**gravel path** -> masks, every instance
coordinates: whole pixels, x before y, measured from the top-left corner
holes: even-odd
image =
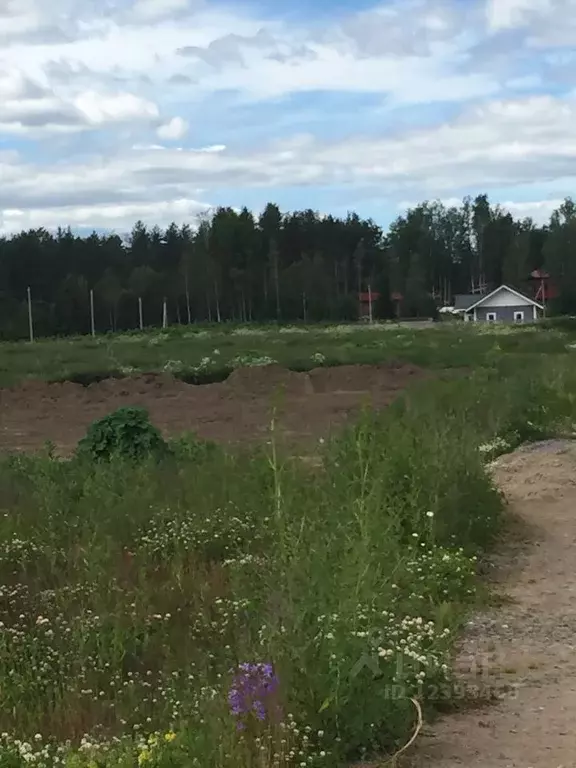
[[[576,768],[576,445],[566,441],[549,441],[521,449],[498,460],[492,467],[496,481],[509,500],[519,529],[530,543],[513,546],[496,565],[496,590],[503,598],[501,607],[474,617],[463,639],[456,663],[458,681],[464,686],[474,685],[483,694],[492,693],[498,696],[497,702],[482,709],[470,709],[446,717],[426,729],[419,741],[412,765],[433,768]]]

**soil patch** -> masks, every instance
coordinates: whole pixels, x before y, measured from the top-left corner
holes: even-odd
[[[204,438],[227,442],[242,442],[266,438],[274,412],[280,438],[291,446],[312,445],[355,415],[365,404],[377,409],[387,406],[409,383],[430,374],[409,365],[355,366],[316,369],[307,373],[291,371],[276,365],[235,370],[225,381],[201,385],[190,384],[166,374],[154,374],[98,380],[86,386],[74,382],[51,383],[29,380],[14,388],[0,390],[0,451],[37,450],[50,440],[64,456],[72,451],[90,423],[121,406],[140,405],[148,408],[152,421],[169,437],[191,430]]]

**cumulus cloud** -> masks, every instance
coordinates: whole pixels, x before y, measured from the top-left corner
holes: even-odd
[[[28,135],[32,137],[55,133],[77,132],[93,127],[137,121],[152,121],[159,117],[158,107],[152,102],[127,92],[109,93],[92,90],[66,94],[39,84],[16,70],[8,70],[0,75],[0,133]]]
[[[168,226],[172,221],[180,224],[189,223],[211,208],[208,204],[197,200],[184,198],[167,201],[147,203],[105,204],[40,208],[7,208],[0,211],[0,234],[9,234],[32,228],[44,227],[50,229],[56,229],[62,225],[63,218],[71,227],[86,228],[98,228],[120,232],[129,230],[138,218],[148,225]]]
[[[487,16],[490,27],[495,30],[508,29],[518,27],[527,24],[534,19],[552,11],[552,3],[556,0],[488,0],[487,5]]]
[[[167,140],[177,140],[183,138],[188,131],[188,125],[187,121],[180,117],[177,116],[158,127],[157,134],[160,139]]]
[[[518,218],[524,218],[529,217],[538,224],[542,225],[548,223],[553,212],[558,209],[563,202],[564,198],[557,198],[544,200],[526,201],[517,202],[505,200],[500,203],[503,208],[511,213]]]
[[[563,202],[565,198],[556,198],[552,199],[523,201],[498,200],[498,205],[505,211],[507,211],[517,218],[522,219],[529,218],[539,225],[544,225],[548,223],[553,212],[558,209]],[[401,214],[407,210],[415,207],[423,201],[415,200],[403,200],[398,204],[397,209]],[[440,198],[440,202],[447,207],[460,207],[462,204],[462,198],[451,197],[449,198]]]
[[[63,215],[77,221],[76,208],[85,212],[96,205],[99,211],[106,198],[134,213],[155,204],[170,205],[170,200],[193,199],[200,186],[209,200],[219,189],[232,187],[269,189],[274,197],[274,188],[301,186],[310,205],[316,187],[348,185],[353,189],[385,190],[389,199],[404,199],[407,192],[416,198],[443,197],[452,190],[459,190],[463,183],[479,190],[497,191],[499,185],[547,183],[551,176],[576,172],[576,142],[570,131],[576,117],[576,101],[567,104],[549,96],[502,102],[470,109],[453,123],[387,138],[359,137],[327,142],[308,134],[244,151],[219,146],[191,149],[158,149],[143,147],[102,160],[81,164],[69,163],[50,168],[6,161],[2,176],[10,179],[0,191],[0,204],[24,209],[27,203],[40,210],[61,208]]]
[[[80,94],[74,101],[74,105],[90,124],[97,125],[109,122],[116,122],[144,118],[154,118],[158,116],[158,108],[154,103],[129,93],[121,93],[109,95],[99,93],[95,91],[89,91]]]
[[[148,20],[152,20],[167,16],[176,12],[185,10],[190,8],[190,0],[136,0],[132,8],[132,10],[136,17],[140,17]]]
[[[242,206],[244,194],[256,189],[282,203],[283,189],[301,188],[303,205],[326,209],[329,189],[348,190],[351,200],[379,199],[391,211],[403,199],[458,196],[462,190],[487,191],[515,211],[546,211],[559,200],[576,172],[575,105],[576,69],[565,59],[576,39],[576,0],[387,0],[360,11],[334,13],[329,24],[267,17],[253,5],[221,4],[211,0],[52,0],[0,0],[0,141],[9,148],[13,136],[40,142],[42,164],[25,142],[19,154],[0,152],[0,218],[3,227],[67,224],[128,227],[132,218],[192,216],[215,199]],[[514,202],[514,189],[532,185],[534,203]],[[257,133],[252,137],[235,129],[249,122]]]

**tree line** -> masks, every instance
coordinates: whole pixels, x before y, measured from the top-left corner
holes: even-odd
[[[345,217],[323,216],[311,210],[283,213],[271,202],[257,218],[247,209],[219,208],[195,227],[172,224],[164,230],[137,222],[127,238],[94,232],[85,238],[63,228],[54,233],[39,228],[0,239],[0,339],[16,339],[28,336],[27,292],[30,288],[36,335],[64,335],[90,332],[90,292],[93,292],[96,328],[100,331],[134,329],[139,325],[139,298],[145,325],[160,325],[165,300],[169,323],[351,320],[358,318],[358,293],[370,290],[381,295],[374,308],[375,317],[388,318],[398,311],[405,317],[430,316],[455,296],[480,285],[495,286],[503,282],[525,290],[531,270],[545,267],[561,287],[556,309],[560,312],[576,312],[576,206],[569,197],[552,215],[549,224],[539,227],[529,218],[517,219],[481,194],[474,199],[465,198],[461,205],[448,207],[439,202],[424,202],[399,216],[386,232],[372,220],[350,213]]]

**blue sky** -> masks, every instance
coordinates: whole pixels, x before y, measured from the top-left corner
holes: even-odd
[[[0,0],[0,233],[38,226],[94,227],[126,231],[138,217],[150,224],[191,221],[215,205],[249,206],[257,212],[271,199],[287,210],[310,207],[324,213],[345,214],[350,208],[385,225],[407,207],[425,199],[439,199],[455,205],[463,195],[484,192],[519,216],[530,215],[543,223],[572,188],[576,164],[576,0],[321,0],[283,4],[266,0],[51,0]]]

